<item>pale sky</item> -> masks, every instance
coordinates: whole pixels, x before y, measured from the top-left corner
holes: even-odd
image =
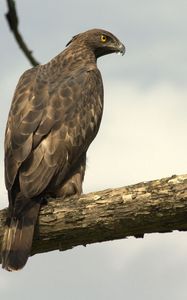
[[[185,0],[172,1],[166,0],[150,1],[146,0],[86,1],[58,0],[30,1],[16,0],[20,22],[20,29],[28,45],[34,52],[35,57],[43,64],[63,50],[65,45],[73,35],[91,28],[101,28],[111,31],[126,45],[127,51],[125,56],[109,55],[100,59],[98,64],[103,77],[105,92],[105,106],[103,118],[99,133],[89,150],[84,187],[84,192],[100,190],[110,187],[118,187],[139,182],[173,175],[186,173],[187,157],[186,153],[187,145],[186,133],[187,129],[187,88],[186,84],[187,72],[187,21],[186,16],[187,4]],[[31,257],[22,272],[10,273],[0,269],[0,299],[6,299],[48,299],[60,297],[67,300],[123,299],[144,300],[187,300],[187,233],[174,232],[169,234],[156,234],[146,235],[144,239],[132,238],[87,246],[86,248],[81,246],[65,252],[56,251]],[[0,80],[1,107],[0,114],[0,171],[1,176],[0,189],[1,197],[0,208],[7,206],[7,197],[3,179],[3,147],[4,131],[8,112],[15,87],[20,76],[30,65],[18,47],[6,23],[4,16],[6,9],[5,0],[0,0],[0,36],[1,40],[0,55],[1,59]]]

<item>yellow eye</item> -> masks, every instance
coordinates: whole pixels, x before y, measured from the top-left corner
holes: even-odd
[[[101,35],[101,42],[105,43],[107,41],[107,37],[105,35]]]

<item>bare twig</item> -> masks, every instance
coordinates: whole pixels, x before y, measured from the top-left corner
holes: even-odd
[[[8,11],[5,15],[10,28],[19,46],[24,53],[25,55],[28,59],[32,66],[35,66],[39,64],[39,62],[33,57],[32,52],[33,51],[29,50],[20,33],[18,29],[19,22],[16,10],[16,5],[14,0],[7,0]]]

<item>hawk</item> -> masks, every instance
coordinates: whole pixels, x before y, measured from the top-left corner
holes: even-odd
[[[103,86],[101,74],[97,67],[97,59],[104,55],[117,52],[124,54],[126,48],[114,35],[107,31],[100,29],[92,29],[74,36],[62,52],[46,64],[37,66],[26,71],[21,77],[15,91],[8,118],[5,136],[5,180],[9,201],[8,214],[2,249],[2,267],[9,271],[20,270],[26,263],[31,251],[34,229],[43,199],[49,196],[63,198],[75,194],[80,195],[82,191],[82,184],[84,177],[86,161],[86,153],[90,144],[97,134],[101,121],[103,109]]]

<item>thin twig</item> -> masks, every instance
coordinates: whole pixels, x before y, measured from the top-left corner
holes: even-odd
[[[18,29],[19,22],[16,10],[16,5],[14,0],[7,0],[8,11],[5,15],[10,28],[19,46],[24,53],[25,55],[28,59],[32,66],[36,66],[40,63],[33,57],[31,49],[29,50],[20,33]]]

